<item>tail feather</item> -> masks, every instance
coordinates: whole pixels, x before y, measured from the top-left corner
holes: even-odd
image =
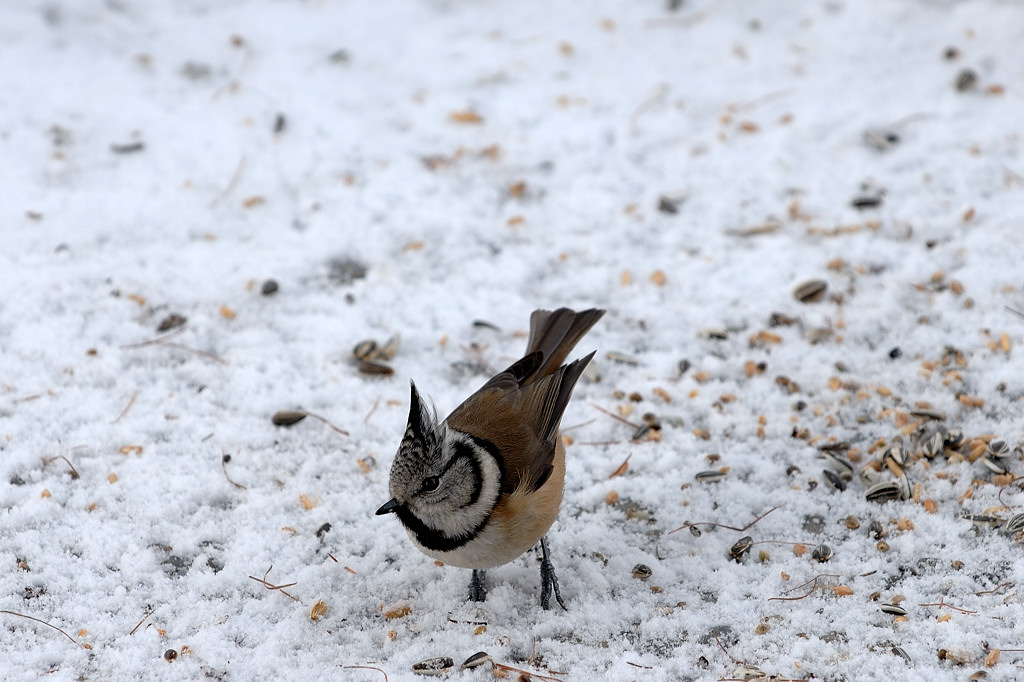
[[[606,312],[601,309],[592,309],[576,312],[567,308],[560,308],[554,311],[537,310],[532,313],[530,323],[530,335],[525,355],[540,351],[542,359],[540,367],[530,374],[534,380],[557,371],[577,343]]]

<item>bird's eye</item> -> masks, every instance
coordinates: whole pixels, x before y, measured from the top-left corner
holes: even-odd
[[[433,491],[437,489],[439,485],[439,481],[438,477],[434,476],[429,476],[423,480],[421,488],[421,492],[428,492]]]

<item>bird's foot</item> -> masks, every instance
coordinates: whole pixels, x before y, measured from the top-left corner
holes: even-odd
[[[486,574],[485,570],[477,569],[473,569],[468,593],[469,595],[468,600],[474,602],[484,602],[486,599],[487,591],[484,583]]]
[[[552,591],[556,600],[563,610],[567,610],[560,594],[558,581],[554,567],[550,560],[546,540],[546,538],[541,538],[542,555],[541,572],[542,587],[541,600],[542,608],[548,610]]]

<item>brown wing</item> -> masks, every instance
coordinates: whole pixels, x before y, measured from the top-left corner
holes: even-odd
[[[604,310],[590,310],[579,313],[563,308],[553,312],[537,311],[531,316],[531,333],[526,356],[492,378],[445,419],[453,428],[473,436],[485,447],[493,448],[503,472],[502,492],[510,493],[521,486],[536,490],[545,483],[552,471],[558,427],[576,382],[594,353],[564,366],[559,365],[579,340],[603,314]]]

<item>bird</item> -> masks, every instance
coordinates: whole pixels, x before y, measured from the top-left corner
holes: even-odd
[[[539,544],[541,549],[541,606],[548,611],[552,592],[561,609],[565,609],[545,536],[558,515],[563,496],[565,472],[565,450],[558,429],[574,387],[596,351],[567,364],[562,363],[584,335],[606,313],[602,308],[577,312],[564,307],[553,311],[535,309],[530,318],[530,332],[524,356],[489,380],[439,423],[436,411],[427,406],[412,380],[408,423],[390,471],[389,488],[391,499],[375,511],[377,515],[395,513],[418,551],[447,565],[472,569],[468,601],[486,601],[486,570],[508,563]]]

